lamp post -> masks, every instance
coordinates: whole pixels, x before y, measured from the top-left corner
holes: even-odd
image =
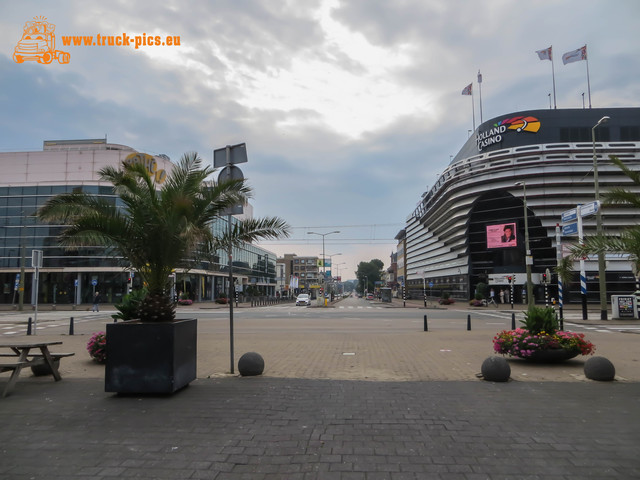
[[[366,300],[366,296],[368,288],[368,276],[365,275],[364,277],[365,279],[365,283],[363,287],[363,295],[365,298]]]
[[[532,260],[529,240],[528,219],[527,205],[526,188],[526,182],[524,181],[514,183],[517,186],[523,186],[523,210],[525,234],[525,248],[526,252],[525,257],[525,264],[527,280],[527,300],[528,308],[534,307],[533,296],[533,288],[531,276],[531,266]]]
[[[607,320],[607,309],[606,286],[606,268],[604,252],[600,251],[598,255],[599,286],[600,298],[601,320]],[[595,199],[598,203],[600,199],[597,161],[595,137],[595,129],[602,124],[607,122],[610,118],[609,116],[603,116],[592,129],[593,157],[594,182],[595,188]],[[596,221],[597,235],[602,236],[602,221],[601,210],[598,205],[596,213]]]
[[[337,234],[341,232],[339,231],[333,231],[331,232],[323,233],[311,232],[307,232],[307,234],[312,234],[322,236],[322,245],[323,273],[323,279],[324,290],[326,290],[326,285],[324,285],[326,283],[325,276],[326,271],[325,264],[325,236],[332,234]]]

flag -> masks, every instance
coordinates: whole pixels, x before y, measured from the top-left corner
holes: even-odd
[[[562,58],[563,64],[573,63],[574,62],[583,60],[587,60],[587,49],[586,45],[582,47],[573,51],[568,52],[563,54]]]
[[[482,75],[479,69],[478,73],[477,78],[478,83],[481,84],[482,82]]]
[[[463,95],[472,95],[472,84],[470,84],[464,88],[461,93]]]
[[[552,47],[550,46],[549,48],[537,51],[536,52],[538,55],[540,60],[552,60]]]

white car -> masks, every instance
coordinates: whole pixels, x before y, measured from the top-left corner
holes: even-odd
[[[308,294],[299,294],[296,299],[296,306],[300,305],[304,305],[307,306],[311,305],[311,300]]]

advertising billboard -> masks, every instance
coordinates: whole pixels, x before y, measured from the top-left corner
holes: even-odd
[[[497,248],[516,247],[517,245],[516,227],[515,223],[503,223],[505,224],[486,225],[486,240],[488,249]]]

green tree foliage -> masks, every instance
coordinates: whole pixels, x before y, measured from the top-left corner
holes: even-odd
[[[613,235],[604,234],[585,237],[583,245],[578,245],[571,250],[571,256],[575,259],[599,253],[626,253],[630,255],[636,272],[640,271],[640,225],[635,225],[627,228],[619,234]],[[632,191],[622,186],[615,187],[603,195],[605,205],[621,205],[640,210],[640,196],[637,192],[640,187],[640,171],[631,170],[616,156],[611,155],[610,159],[631,181],[636,189]]]
[[[238,222],[221,236],[215,236],[210,224],[230,206],[244,203],[252,192],[243,179],[217,183],[207,179],[215,172],[211,167],[202,167],[202,161],[196,152],[184,154],[159,189],[145,165],[137,163],[122,163],[121,168],[105,167],[98,172],[101,180],[111,183],[118,198],[117,204],[100,197],[83,193],[66,193],[51,198],[37,213],[44,222],[68,225],[59,238],[61,244],[70,248],[99,245],[110,247],[114,255],[123,259],[124,266],[138,271],[148,291],[147,297],[140,304],[140,319],[150,321],[171,321],[174,317],[174,305],[169,297],[170,287],[169,276],[176,267],[188,269],[202,261],[212,260],[219,249],[227,250],[229,246],[264,238],[278,238],[289,234],[289,226],[279,218],[252,219]]]
[[[375,282],[382,280],[384,264],[380,259],[374,259],[369,262],[360,262],[355,273],[359,281],[357,290],[363,294],[365,289],[369,292],[374,291]],[[365,281],[365,275],[367,278]]]

